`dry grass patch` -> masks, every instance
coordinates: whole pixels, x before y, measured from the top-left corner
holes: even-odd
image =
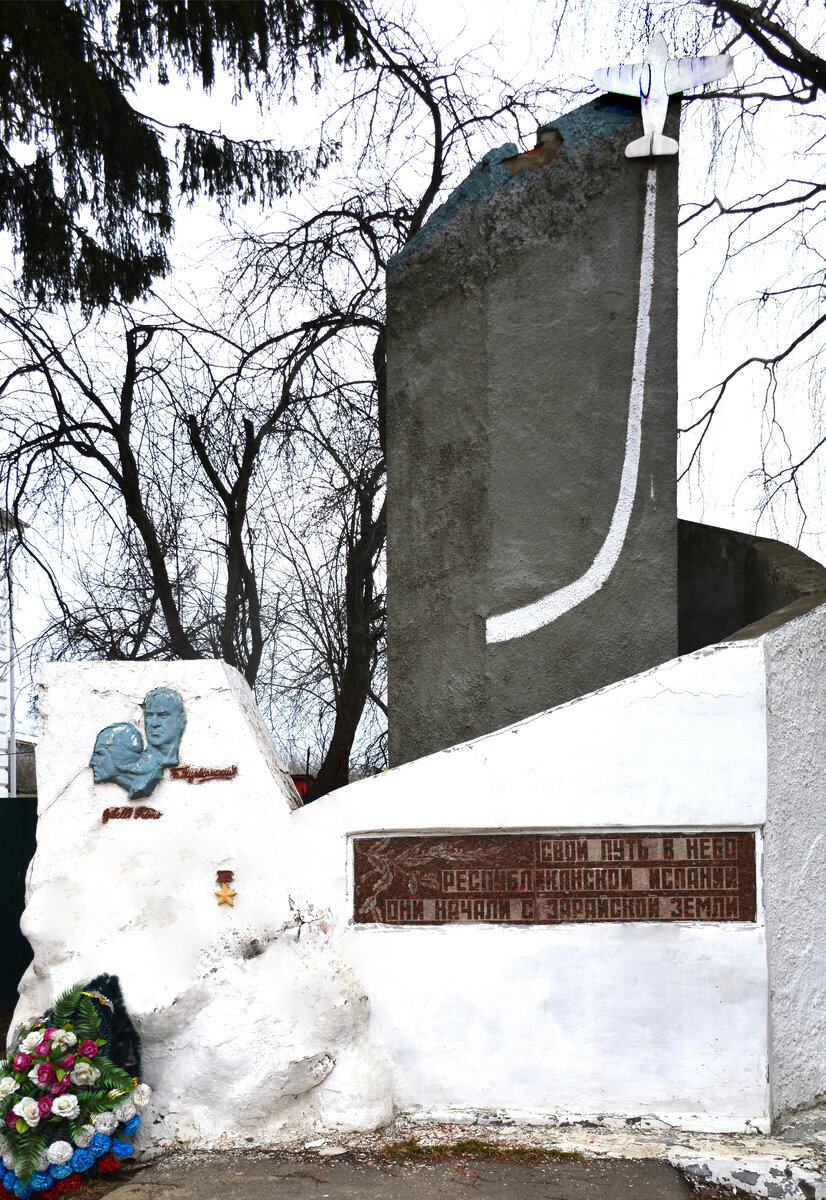
[[[550,1148],[507,1146],[474,1138],[460,1139],[451,1143],[425,1146],[414,1137],[403,1141],[387,1144],[376,1152],[376,1159],[392,1162],[439,1162],[454,1158],[469,1157],[488,1160],[533,1162],[552,1161],[584,1161],[582,1154]]]

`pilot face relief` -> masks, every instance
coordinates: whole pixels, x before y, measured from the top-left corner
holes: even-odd
[[[147,694],[144,704],[144,723],[148,747],[164,766],[178,764],[180,740],[186,724],[186,716],[182,700],[178,693],[168,688],[158,688]]]
[[[163,770],[155,754],[144,750],[142,735],[132,723],[118,723],[107,727],[98,734],[90,761],[95,783],[115,783],[126,790],[130,799],[138,799],[150,795],[161,778]]]
[[[143,740],[138,730],[130,723],[118,723],[107,727],[98,734],[90,761],[95,782],[120,782],[132,772],[143,750]]]
[[[108,726],[98,734],[90,761],[95,784],[115,782],[126,790],[130,800],[150,796],[162,778],[165,767],[178,764],[178,750],[186,719],[183,701],[177,692],[168,688],[158,688],[148,693],[144,702],[144,716],[146,735],[146,747],[139,730],[132,723],[122,722]]]

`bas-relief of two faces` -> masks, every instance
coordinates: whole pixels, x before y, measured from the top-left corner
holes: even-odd
[[[144,703],[144,723],[147,743],[145,747],[140,731],[131,723],[118,723],[108,726],[98,734],[90,762],[95,783],[114,782],[125,788],[130,799],[142,798],[151,794],[162,777],[164,766],[177,765],[180,741],[186,724],[186,716],[182,699],[176,691],[168,688],[157,688],[147,694]]]

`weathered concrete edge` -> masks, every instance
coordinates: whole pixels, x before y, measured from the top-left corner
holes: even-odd
[[[668,1152],[667,1158],[671,1165],[683,1172],[710,1183],[725,1185],[761,1198],[781,1198],[791,1200],[822,1200],[826,1195],[826,1182],[822,1169],[809,1169],[788,1158],[780,1157],[733,1157],[686,1153],[681,1149]]]
[[[515,143],[509,142],[487,152],[474,166],[469,173],[453,190],[442,204],[436,208],[419,231],[401,250],[388,261],[388,270],[393,270],[428,239],[434,231],[450,221],[466,206],[488,198],[495,192],[508,187],[521,185],[525,181],[526,173],[513,176],[504,165],[504,160],[520,152]],[[578,148],[600,138],[611,138],[621,129],[638,119],[638,112],[624,97],[606,94],[563,115],[552,123],[561,131],[567,149]]]
[[[507,1140],[507,1144],[529,1144],[592,1157],[625,1158],[657,1158],[700,1180],[726,1185],[766,1200],[826,1200],[826,1121],[826,1109],[811,1111],[813,1142],[784,1141],[781,1136],[752,1133],[739,1135],[680,1132],[656,1117],[627,1119],[611,1117],[575,1124],[563,1123],[549,1114],[488,1110],[458,1111],[449,1109],[425,1113],[399,1113],[397,1119],[427,1128],[432,1122],[446,1127],[460,1125],[451,1141],[471,1133],[481,1140]],[[390,1131],[381,1131],[388,1140]]]
[[[826,590],[800,597],[796,600],[725,638],[720,644],[738,641],[756,639],[790,622],[807,614],[826,602]]]

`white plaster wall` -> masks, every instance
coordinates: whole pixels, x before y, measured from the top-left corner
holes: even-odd
[[[392,1060],[397,1105],[428,1110],[494,1108],[560,1115],[654,1115],[688,1127],[734,1129],[767,1124],[767,979],[762,911],[756,924],[579,925],[522,928],[464,926],[382,928],[352,925],[347,838],[354,833],[456,830],[758,828],[765,818],[766,776],[764,668],[762,646],[754,641],[701,651],[495,733],[355,784],[293,814],[305,888],[343,927],[342,946],[370,997],[372,1034]]]
[[[265,886],[268,859],[288,823],[292,781],[264,759],[247,717],[259,718],[250,694],[245,710],[234,702],[240,676],[219,662],[184,664],[76,663],[44,665],[40,678],[41,737],[38,749],[38,812],[37,851],[29,871],[23,929],[36,953],[26,992],[35,1013],[59,990],[92,969],[130,976],[133,1004],[143,1007],[169,1003],[181,987],[190,983],[199,953],[225,931],[228,917],[209,901],[218,867],[228,867],[257,886]],[[131,721],[143,732],[141,704],[148,691],[157,686],[178,687],[188,714],[180,750],[181,762],[210,766],[239,765],[238,778],[195,785],[164,778],[150,797],[130,805],[124,790],[114,783],[94,785],[89,761],[98,731],[116,721]],[[162,819],[100,822],[104,808],[142,804],[162,811]],[[145,957],[145,939],[152,930],[163,971],[134,972],[135,955]],[[266,917],[277,926],[291,916],[285,897],[274,897]],[[266,823],[262,826],[262,793],[269,797]],[[249,839],[250,826],[258,829],[258,840]],[[104,945],[106,967],[96,947]]]
[[[765,956],[761,929],[617,924],[529,928],[440,927],[431,929],[354,931],[344,948],[371,1000],[371,1032],[393,1059],[396,1103],[402,1109],[492,1108],[569,1117],[652,1116],[692,1129],[739,1128],[766,1117]]]
[[[826,1098],[826,657],[826,605],[824,605],[764,636],[767,665],[768,724],[768,803],[764,867],[771,1006],[771,1034],[770,1053],[772,1111],[776,1114]]]

